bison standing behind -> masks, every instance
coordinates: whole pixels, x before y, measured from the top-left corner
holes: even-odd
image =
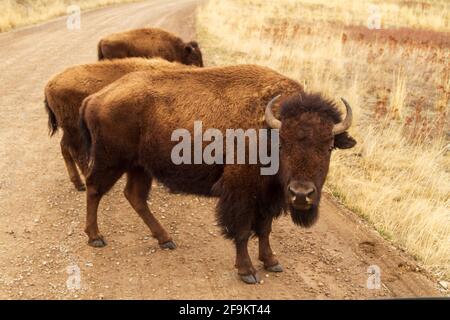
[[[119,33],[112,34],[100,40],[98,44],[98,60],[131,57],[144,57],[149,58],[156,57],[160,57],[171,62],[177,62],[188,65],[194,65],[199,67],[203,67],[202,53],[196,41],[185,43],[178,37],[164,30],[155,28],[147,28],[143,29],[137,29]]]
[[[68,68],[64,71],[52,77],[47,84],[45,88],[45,107],[48,114],[48,123],[51,137],[56,132],[58,128],[62,128],[63,134],[61,141],[61,150],[69,175],[70,179],[76,188],[81,191],[85,189],[84,185],[77,170],[77,165],[83,174],[87,166],[87,157],[86,150],[84,150],[79,128],[79,109],[84,98],[98,91],[104,87],[128,73],[132,72],[145,70],[151,72],[157,72],[161,70],[188,68],[191,67],[176,63],[171,63],[161,59],[128,58],[110,61],[106,60],[93,64],[80,65]]]
[[[127,184],[124,191],[126,198],[148,226],[162,248],[176,248],[171,237],[151,212],[146,201],[154,177],[174,191],[218,196],[217,218],[225,236],[233,240],[236,248],[236,267],[242,280],[247,283],[256,283],[258,279],[257,273],[251,261],[247,247],[249,238],[255,234],[259,239],[259,257],[268,271],[278,272],[283,271],[270,247],[269,238],[273,219],[289,211],[294,223],[308,228],[317,219],[322,187],[327,175],[332,149],[337,148],[352,148],[356,142],[345,132],[351,125],[352,114],[350,106],[344,101],[348,114],[343,122],[335,104],[317,94],[306,94],[300,84],[270,69],[251,65],[224,67],[170,71],[154,74],[147,72],[137,72],[127,75],[85,100],[80,111],[82,124],[90,151],[90,166],[87,173],[87,205],[86,230],[90,245],[100,247],[106,245],[97,225],[97,210],[101,199],[123,174],[127,173]],[[172,148],[177,144],[170,137],[175,130],[183,128],[192,134],[194,121],[202,121],[204,128],[217,128],[221,133],[230,128],[279,130],[280,146],[280,170],[274,175],[260,175],[261,164],[174,164],[171,157]],[[279,121],[272,113],[275,95],[282,95]]]

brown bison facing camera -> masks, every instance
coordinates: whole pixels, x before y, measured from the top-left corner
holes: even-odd
[[[127,172],[127,182],[124,192],[125,196],[144,221],[162,248],[175,248],[172,238],[151,212],[146,201],[154,177],[173,191],[220,197],[215,211],[224,236],[233,240],[236,248],[236,267],[242,280],[247,283],[255,283],[259,281],[247,249],[248,240],[253,234],[259,238],[259,257],[268,271],[279,272],[283,270],[271,250],[269,239],[273,219],[288,211],[295,223],[305,227],[311,226],[317,218],[321,192],[328,170],[331,153],[334,148],[352,148],[356,143],[346,132],[352,121],[351,107],[345,102],[347,114],[343,121],[334,103],[316,94],[306,94],[300,84],[267,68],[251,65],[233,66],[161,72],[157,74],[138,72],[127,75],[84,100],[81,110],[81,125],[90,154],[90,165],[86,176],[87,204],[86,232],[91,246],[101,247],[106,244],[97,226],[97,211],[101,198],[123,174]],[[170,138],[175,129],[184,128],[192,134],[194,121],[201,120],[204,128],[215,128],[222,132],[229,128],[278,130],[281,145],[279,171],[274,175],[260,175],[261,164],[174,164],[171,157],[172,148],[177,144]],[[282,95],[279,120],[272,113],[276,95]]]
[[[62,128],[63,134],[61,141],[61,150],[69,176],[76,189],[82,191],[85,187],[78,172],[77,165],[83,174],[86,170],[87,164],[87,153],[83,146],[79,129],[79,112],[83,99],[99,90],[128,73],[135,71],[145,70],[151,72],[155,72],[162,70],[184,68],[191,68],[177,63],[171,63],[161,59],[128,58],[124,59],[109,61],[106,60],[98,63],[82,65],[71,67],[53,77],[47,84],[45,88],[45,107],[48,114],[48,123],[50,135],[54,135],[58,128]]]
[[[147,28],[143,29],[137,29],[119,33],[112,34],[100,40],[98,44],[98,60],[131,57],[144,57],[149,58],[156,57],[160,57],[171,62],[178,62],[187,65],[194,65],[199,67],[203,67],[202,53],[196,41],[185,43],[178,37],[161,29],[153,28]]]

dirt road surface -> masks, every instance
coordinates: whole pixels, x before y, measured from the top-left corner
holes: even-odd
[[[313,228],[306,230],[295,227],[287,216],[275,221],[272,244],[285,270],[282,274],[267,274],[257,260],[256,240],[251,240],[250,251],[265,283],[249,286],[238,281],[234,266],[234,250],[232,244],[220,236],[214,217],[215,199],[170,194],[156,184],[149,202],[154,213],[171,232],[179,248],[172,251],[161,250],[140,219],[123,197],[123,180],[102,201],[99,217],[100,227],[109,244],[103,249],[89,248],[84,232],[85,194],[74,191],[67,175],[59,149],[59,139],[47,137],[47,120],[42,101],[44,84],[52,75],[71,65],[96,61],[96,42],[105,34],[142,26],[160,26],[179,34],[187,40],[195,36],[194,27],[195,2],[155,0],[91,11],[82,14],[82,30],[67,31],[65,17],[44,24],[0,35],[1,76],[0,103],[0,299],[30,298],[37,299],[178,299],[225,298],[256,299],[338,298],[410,297],[440,295],[433,280],[417,267],[414,261],[385,241],[353,214],[346,211],[329,198],[323,200],[320,220]],[[381,285],[380,289],[367,289],[368,267],[374,265],[381,269]],[[67,283],[77,286],[70,274],[79,267],[80,272],[80,289],[68,290]]]

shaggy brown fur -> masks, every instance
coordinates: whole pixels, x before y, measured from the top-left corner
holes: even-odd
[[[75,66],[67,69],[61,73],[53,77],[47,84],[45,88],[45,108],[48,114],[48,120],[50,135],[53,136],[59,127],[63,129],[63,135],[61,141],[61,149],[70,178],[73,183],[78,190],[84,190],[84,185],[80,178],[76,165],[84,172],[86,167],[86,160],[87,156],[83,146],[79,130],[79,109],[84,98],[97,91],[126,74],[133,71],[146,70],[150,72],[156,72],[160,70],[186,68],[190,67],[175,63],[171,63],[161,59],[128,58],[119,60],[109,61],[103,61],[99,63]]]
[[[96,246],[106,245],[97,227],[97,208],[102,197],[126,171],[128,178],[128,184],[125,190],[126,197],[145,221],[162,247],[175,248],[170,236],[151,213],[146,202],[153,176],[171,189],[183,192],[218,196],[217,217],[225,236],[234,240],[236,248],[236,267],[244,282],[256,283],[257,276],[247,251],[247,243],[252,233],[259,237],[259,257],[269,271],[281,271],[278,261],[272,253],[269,242],[272,220],[284,211],[290,211],[294,222],[303,226],[310,226],[317,217],[321,189],[327,173],[332,147],[344,148],[354,146],[354,140],[345,133],[338,139],[333,139],[332,128],[341,118],[333,103],[317,95],[306,94],[300,84],[267,68],[251,65],[234,66],[162,72],[158,74],[139,72],[127,75],[85,100],[80,111],[84,130],[88,130],[91,164],[87,173],[87,220],[86,231],[91,245]],[[184,128],[192,133],[194,121],[201,120],[204,128],[216,128],[224,133],[227,128],[255,129],[266,128],[265,122],[261,121],[267,101],[279,93],[285,98],[281,108],[281,122],[280,139],[282,146],[280,157],[281,164],[280,171],[274,176],[260,176],[260,165],[186,165],[174,165],[171,160],[171,150],[178,142],[171,142],[171,134],[175,129]],[[306,183],[313,184],[317,190],[312,207],[307,210],[302,210],[292,203],[287,190],[293,183],[299,184]]]
[[[199,67],[203,67],[202,54],[197,42],[193,41],[185,43],[178,37],[164,30],[155,28],[148,28],[144,29],[137,29],[119,33],[112,34],[100,40],[98,44],[98,60],[131,57],[160,57],[172,62],[177,62],[188,65],[194,65]]]

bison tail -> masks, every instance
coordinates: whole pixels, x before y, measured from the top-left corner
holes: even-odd
[[[88,155],[90,154],[90,150],[92,145],[92,139],[91,134],[84,118],[85,104],[86,100],[85,100],[82,105],[81,109],[80,110],[80,120],[79,125],[81,136],[85,150],[86,150]]]
[[[51,109],[48,103],[47,97],[46,96],[44,102],[46,113],[47,111],[48,117],[48,123],[49,133],[50,137],[54,135],[58,129],[58,125],[56,117],[54,113]]]
[[[102,41],[101,39],[98,43],[98,58],[99,62],[100,60],[104,60],[104,56],[102,50]]]

